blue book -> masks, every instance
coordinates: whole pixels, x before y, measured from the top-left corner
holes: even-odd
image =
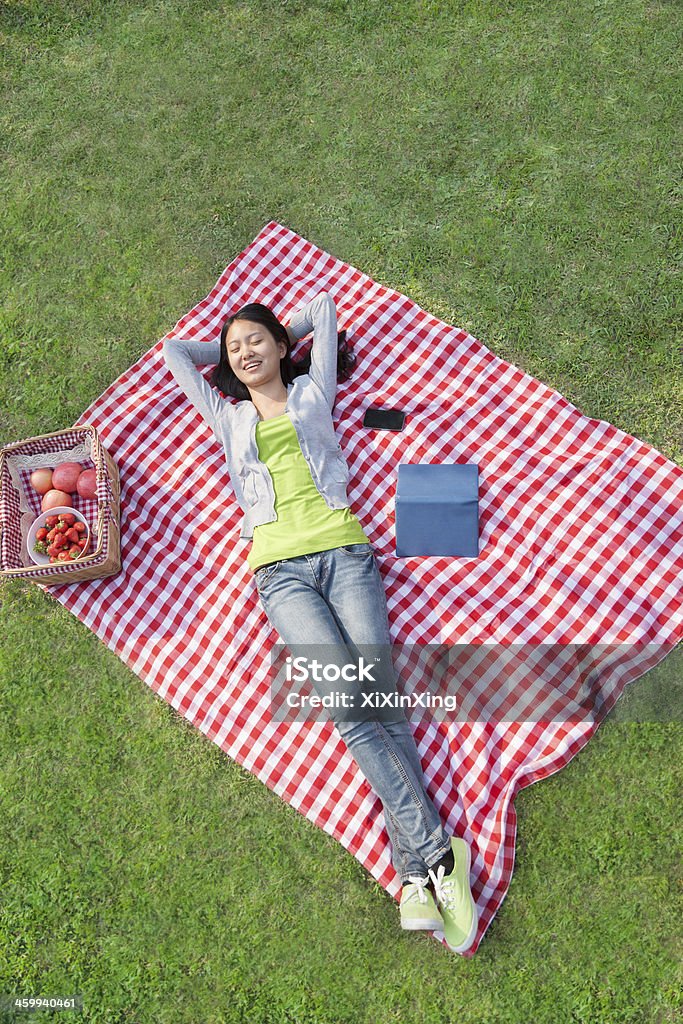
[[[425,555],[448,555],[458,557],[477,557],[479,552],[478,489],[478,465],[459,463],[399,463],[398,470],[395,523],[396,531],[396,555],[402,557]]]

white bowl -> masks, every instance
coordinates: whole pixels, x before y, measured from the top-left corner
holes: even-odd
[[[88,552],[90,544],[90,528],[83,514],[73,508],[65,506],[57,506],[39,514],[30,527],[27,539],[27,547],[28,553],[34,563],[41,566],[48,565],[74,564]],[[79,558],[66,560],[51,563],[49,555],[34,551],[37,531],[46,525],[46,519],[50,516],[57,515],[61,513],[72,513],[76,519],[84,523],[86,527],[85,535],[87,542]]]

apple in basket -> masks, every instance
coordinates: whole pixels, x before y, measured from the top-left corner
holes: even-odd
[[[54,469],[47,467],[34,470],[30,478],[33,488],[42,496],[41,507],[42,512],[59,507],[71,507],[73,503],[71,495],[76,493],[83,498],[97,500],[96,472],[94,468],[85,469],[78,463],[71,460],[58,464]]]
[[[27,540],[27,549],[32,560],[39,565],[70,563],[81,557],[87,552],[90,541],[90,530],[84,516],[69,506],[52,508],[39,514],[30,527]]]

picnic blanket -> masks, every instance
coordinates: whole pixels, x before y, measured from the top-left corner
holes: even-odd
[[[681,638],[683,559],[681,515],[683,470],[655,449],[608,423],[585,415],[560,394],[497,356],[469,333],[445,322],[274,220],[226,268],[209,294],[177,322],[167,335],[214,340],[226,315],[253,300],[269,305],[283,323],[319,291],[330,291],[359,362],[351,379],[339,385],[333,422],[351,470],[348,496],[374,548],[386,588],[392,640],[398,645],[446,644],[453,652],[462,684],[504,662],[516,644],[542,683],[543,709],[530,715],[476,712],[461,721],[424,714],[412,722],[429,792],[449,829],[473,845],[472,886],[480,917],[473,955],[507,892],[513,870],[516,829],[514,798],[521,789],[560,770],[583,748],[626,685],[660,662]],[[178,387],[163,362],[161,338],[84,411],[77,424],[93,423],[120,470],[122,572],[113,577],[49,589],[150,687],[231,757],[317,826],[336,838],[396,900],[400,894],[382,808],[330,721],[274,721],[270,701],[271,650],[281,641],[264,616],[246,559],[249,541],[239,539],[240,514],[218,441]],[[476,462],[480,486],[480,554],[477,558],[396,557],[394,499],[399,462]],[[362,429],[362,417],[368,404],[404,409],[407,425],[402,433]]]

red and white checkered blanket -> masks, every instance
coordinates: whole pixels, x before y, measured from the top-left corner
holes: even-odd
[[[468,333],[435,318],[404,295],[385,287],[273,220],[224,270],[213,290],[168,332],[199,340],[217,337],[224,317],[251,300],[268,304],[283,322],[321,290],[330,291],[359,361],[352,379],[339,385],[333,420],[351,470],[348,495],[377,555],[386,588],[392,639],[400,644],[511,645],[555,644],[547,681],[562,707],[562,652],[567,644],[613,644],[603,675],[611,704],[627,684],[663,658],[682,637],[683,534],[681,524],[683,470],[652,447],[608,423],[587,417],[558,393],[495,355]],[[264,616],[246,560],[249,542],[238,539],[240,517],[220,445],[174,382],[161,357],[162,338],[85,410],[78,424],[93,423],[120,470],[122,572],[114,577],[52,588],[48,591],[79,618],[145,682],[234,759],[315,824],[336,838],[393,897],[400,895],[381,806],[330,722],[274,723],[270,714],[270,652],[279,639]],[[515,796],[521,789],[558,771],[585,745],[598,726],[598,713],[568,720],[437,722],[426,716],[413,725],[428,788],[448,828],[473,846],[472,884],[481,919],[474,952],[508,891],[513,868],[516,830]],[[480,554],[478,558],[396,558],[394,542],[396,470],[400,462],[477,462],[480,482]],[[369,404],[405,409],[406,429],[400,433],[362,429],[363,412]]]

